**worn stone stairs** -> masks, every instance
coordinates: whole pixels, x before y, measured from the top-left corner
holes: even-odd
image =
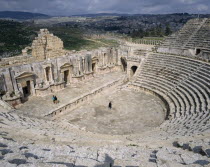
[[[194,36],[195,36],[202,26],[206,23],[207,19],[208,18],[204,18],[200,25],[196,28],[196,30],[192,33],[188,39],[182,47],[183,50],[189,42],[190,41],[191,41]]]

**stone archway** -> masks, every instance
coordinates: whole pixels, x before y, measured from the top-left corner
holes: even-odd
[[[138,67],[136,66],[132,66],[130,70],[130,77],[131,77],[135,74]]]
[[[124,73],[125,72],[127,71],[127,62],[126,58],[122,57],[121,58],[122,69]]]
[[[195,50],[195,55],[199,55],[201,53],[201,49],[197,48]]]
[[[73,67],[74,66],[68,63],[66,63],[60,67],[61,75],[62,79],[65,83],[66,84],[68,85],[68,83],[69,85],[72,79]]]
[[[44,75],[45,83],[48,85],[54,82],[53,76],[53,72],[52,65],[51,63],[46,63],[42,65],[42,66],[44,70]]]
[[[20,74],[16,76],[15,75],[15,79],[16,79],[19,91],[22,93],[24,99],[26,99],[30,96],[35,94],[35,88],[34,90],[35,84],[35,74],[30,72],[24,72]]]
[[[48,83],[50,80],[50,67],[47,67],[45,68],[46,72],[45,70],[46,74],[46,79]]]
[[[96,73],[97,72],[97,68],[98,62],[99,61],[98,58],[94,57],[92,59],[92,72]]]
[[[96,72],[96,63],[92,63],[92,71],[95,72]]]

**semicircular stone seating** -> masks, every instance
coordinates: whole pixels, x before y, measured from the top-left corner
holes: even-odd
[[[208,63],[184,57],[172,55],[160,54],[154,54],[147,55],[146,61],[142,64],[141,70],[133,84],[140,87],[156,93],[164,98],[167,102],[169,106],[170,110],[169,119],[164,122],[160,127],[165,130],[174,134],[181,135],[199,134],[210,129],[210,64]]]

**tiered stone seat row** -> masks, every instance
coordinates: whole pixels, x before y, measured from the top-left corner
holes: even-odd
[[[209,33],[209,30],[208,19],[204,19],[203,22],[204,23],[206,24],[201,24],[200,28],[198,27],[199,28],[197,32],[195,32],[191,39],[188,42],[184,47],[184,49],[189,49],[194,48],[198,46],[199,46],[199,44],[203,42],[203,38],[204,40]]]
[[[182,148],[183,150],[187,150],[191,152],[197,153],[198,154],[202,154],[200,155],[205,156],[209,158],[210,156],[210,152],[209,139],[206,138],[206,139],[203,140],[203,139],[196,140],[178,141],[173,142],[173,146],[178,148]]]
[[[159,48],[160,48],[159,52],[170,53],[177,54],[175,53],[180,54],[184,56],[189,56],[191,53],[185,51],[189,49],[193,50],[198,49],[196,48],[201,49],[203,55],[197,55],[201,53],[196,53],[196,55],[197,57],[205,60],[209,60],[210,48],[210,27],[209,29],[210,19],[208,18],[196,18],[198,19],[193,19],[188,21],[181,30],[175,33],[170,36],[166,37],[162,44],[161,44]],[[165,48],[166,50],[163,49]]]
[[[168,103],[170,107],[170,120],[167,125],[167,130],[174,129],[174,128],[178,130],[177,133],[183,128],[190,132],[190,133],[197,130],[200,131],[204,131],[209,121],[210,103],[210,64],[204,62],[186,58],[178,56],[171,55],[151,54],[147,58],[141,69],[141,71],[136,80],[133,84],[140,87],[147,89],[156,93],[163,97]],[[185,135],[185,131],[183,135]]]
[[[196,132],[197,133],[201,133],[209,129],[210,127],[209,119],[210,115],[209,111],[204,111],[206,112],[201,112],[194,114],[183,116],[180,117],[167,122],[164,126],[161,126],[167,129],[165,130],[169,133],[180,135],[180,134],[184,136],[185,135],[189,135]]]
[[[179,49],[183,47],[186,43],[188,43],[189,38],[191,38],[192,33],[196,33],[199,29],[202,24],[207,20],[205,19],[191,19],[193,20],[189,20],[187,24],[177,33],[176,34],[171,36],[167,38],[161,46],[164,47],[170,47]],[[193,45],[194,44],[189,44],[188,47],[191,45]],[[201,32],[203,32],[202,30]],[[196,40],[196,37],[195,38]]]

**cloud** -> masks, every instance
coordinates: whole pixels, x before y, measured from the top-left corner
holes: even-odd
[[[210,0],[0,0],[0,11],[10,10],[15,11],[21,11],[36,12],[43,13],[51,15],[71,15],[75,14],[94,13],[98,13],[102,12],[113,13],[115,12],[120,13],[128,13],[135,14],[133,13],[148,14],[174,13],[180,12],[197,13],[208,13],[210,6]]]
[[[208,6],[203,4],[199,4],[197,7],[197,10],[200,11],[206,11],[210,8]]]
[[[192,4],[197,3],[196,0],[180,0],[181,3],[188,4]]]

